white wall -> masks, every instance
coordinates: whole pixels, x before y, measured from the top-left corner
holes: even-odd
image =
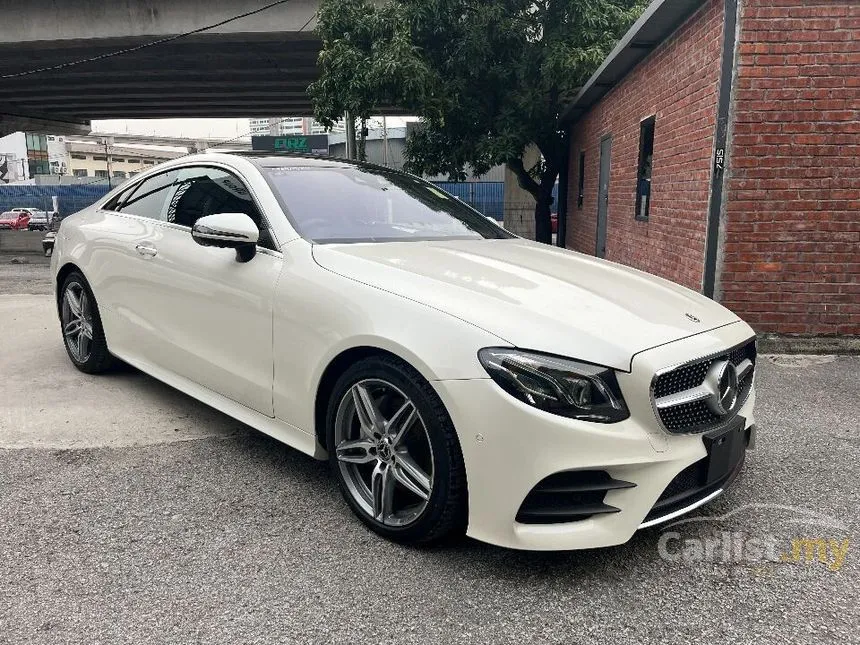
[[[4,184],[25,181],[29,179],[29,170],[27,158],[27,153],[25,133],[21,132],[16,132],[0,138],[0,166],[3,166],[4,160],[7,165],[6,173],[0,178],[0,183]]]

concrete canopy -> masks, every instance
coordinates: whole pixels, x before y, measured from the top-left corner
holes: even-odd
[[[291,0],[200,33],[114,56],[106,55],[218,23],[269,4],[271,0],[126,0],[115,2],[85,0],[69,3],[46,0],[12,0],[4,4],[0,26],[0,134],[24,128],[48,130],[58,134],[89,132],[89,120],[121,118],[307,116],[313,111],[305,89],[317,76],[316,61],[322,44],[312,32],[318,0]],[[71,65],[67,63],[101,56],[107,57]],[[56,66],[64,67],[33,73],[24,72]]]

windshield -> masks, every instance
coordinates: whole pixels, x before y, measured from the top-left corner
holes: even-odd
[[[512,237],[509,233],[482,215],[428,182],[404,173],[371,167],[332,167],[282,166],[263,168],[275,191],[281,199],[294,226],[303,237],[317,243],[350,242],[373,242],[446,239],[500,239]]]

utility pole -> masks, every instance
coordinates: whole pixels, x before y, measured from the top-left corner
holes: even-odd
[[[346,129],[346,159],[355,160],[356,150],[356,141],[355,124],[350,112],[346,111],[344,116]]]
[[[362,162],[366,161],[366,140],[368,132],[366,119],[363,116],[360,120],[360,133],[357,158]]]
[[[382,157],[383,161],[382,162],[383,166],[388,167],[388,142],[387,123],[386,118],[384,115],[382,118],[383,142]]]
[[[108,137],[104,137],[104,144],[106,160],[107,177],[110,190],[112,188],[111,169],[111,155],[109,149],[110,146],[113,142],[112,138]]]

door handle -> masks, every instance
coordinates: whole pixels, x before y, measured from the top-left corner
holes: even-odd
[[[135,247],[136,251],[141,255],[147,257],[153,257],[157,255],[157,250],[154,246],[147,244],[136,244]]]

